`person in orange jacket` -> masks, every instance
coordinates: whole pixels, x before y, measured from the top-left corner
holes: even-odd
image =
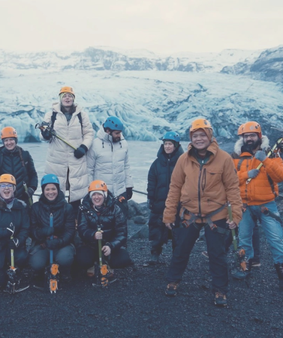
[[[237,270],[231,274],[235,279],[244,279],[250,274],[254,252],[252,240],[253,229],[255,225],[253,219],[256,218],[260,221],[270,247],[274,263],[279,280],[279,286],[283,291],[283,233],[280,221],[280,216],[275,202],[275,198],[278,194],[278,187],[277,183],[283,181],[283,160],[278,156],[269,159],[266,154],[269,147],[269,141],[267,137],[262,135],[261,125],[254,121],[250,121],[240,126],[238,133],[240,139],[235,143],[233,159],[239,178],[241,196],[243,203],[243,217],[239,225],[239,247],[245,250],[247,265],[246,271]],[[262,167],[258,168],[261,163]]]
[[[191,251],[199,235],[200,229],[204,226],[209,258],[209,264],[212,277],[212,287],[214,294],[214,304],[218,306],[227,306],[228,276],[227,256],[225,249],[225,237],[231,228],[235,228],[242,218],[242,204],[240,195],[238,179],[231,156],[227,153],[220,149],[214,137],[211,124],[205,119],[194,120],[190,128],[190,136],[191,142],[186,153],[180,156],[172,173],[170,187],[163,216],[163,221],[168,228],[176,231],[176,245],[167,275],[168,284],[165,291],[166,296],[173,296],[177,295],[177,289],[187,265]],[[181,204],[180,214],[181,226],[178,230],[174,225],[179,203]],[[232,207],[233,221],[228,220],[228,214],[227,205],[229,201]]]

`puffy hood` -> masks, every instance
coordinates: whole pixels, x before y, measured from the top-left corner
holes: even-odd
[[[235,153],[240,156],[242,152],[241,149],[244,144],[243,139],[243,137],[240,137],[238,141],[235,143],[234,150]],[[269,147],[269,140],[267,136],[263,135],[262,138],[262,140],[261,149],[266,151]]]

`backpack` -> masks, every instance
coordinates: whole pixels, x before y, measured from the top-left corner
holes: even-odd
[[[57,112],[55,111],[52,112],[51,121],[51,129],[53,129],[57,114]],[[77,116],[81,125],[81,129],[83,129],[82,119],[81,112],[79,112]]]

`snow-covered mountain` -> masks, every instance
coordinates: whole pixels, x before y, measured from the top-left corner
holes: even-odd
[[[239,125],[248,120],[256,120],[261,123],[265,133],[274,138],[278,133],[272,127],[283,129],[283,97],[282,86],[278,80],[280,76],[280,55],[282,47],[264,51],[250,51],[226,50],[218,54],[179,53],[171,56],[158,56],[148,51],[133,51],[111,50],[106,47],[89,48],[82,52],[56,52],[16,54],[0,51],[0,127],[11,125],[17,129],[21,141],[39,140],[39,131],[34,129],[35,123],[42,121],[45,113],[50,110],[52,102],[57,101],[59,89],[64,85],[73,86],[76,93],[76,100],[88,113],[96,131],[109,115],[115,115],[123,120],[125,127],[124,135],[127,139],[146,140],[155,140],[161,138],[167,130],[178,130],[183,140],[188,140],[188,129],[193,119],[200,117],[206,117],[211,121],[218,138],[233,140],[237,137],[236,133]],[[266,62],[264,67],[264,60],[274,60],[277,54],[279,75],[267,78],[267,67],[274,67],[274,62]],[[228,71],[237,68],[239,64],[250,65],[249,71]],[[252,75],[257,72],[265,81],[254,79]]]

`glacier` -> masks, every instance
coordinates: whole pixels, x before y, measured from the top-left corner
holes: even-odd
[[[10,125],[16,128],[20,142],[28,142],[39,141],[39,131],[34,128],[35,124],[43,121],[44,114],[51,109],[52,103],[58,101],[58,93],[61,86],[68,85],[74,88],[76,95],[76,101],[88,113],[95,132],[110,114],[120,118],[125,126],[124,134],[127,140],[154,141],[160,139],[167,130],[179,131],[182,141],[188,141],[188,130],[192,120],[198,117],[205,117],[212,123],[215,135],[221,140],[232,141],[236,139],[238,126],[249,120],[256,120],[262,125],[264,132],[272,139],[277,138],[283,129],[283,92],[280,78],[282,46],[271,50],[251,51],[226,50],[221,53],[181,53],[168,56],[159,56],[147,51],[126,51],[116,50],[112,51],[105,47],[90,48],[82,52],[72,52],[10,53],[0,50],[0,128]],[[268,58],[274,60],[270,55],[276,55],[278,75],[271,79],[263,75],[268,73],[262,62],[260,70],[262,77],[256,76],[250,71],[236,72],[240,64],[250,69],[264,59]],[[265,62],[266,67],[272,66],[274,71],[274,62]]]

